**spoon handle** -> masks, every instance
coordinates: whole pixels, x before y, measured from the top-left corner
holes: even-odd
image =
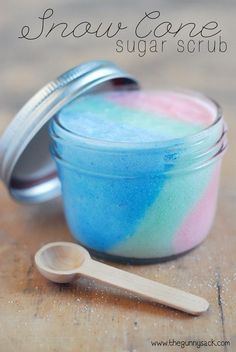
[[[150,300],[188,313],[193,315],[197,315],[204,312],[209,308],[209,304],[205,299],[178,289],[171,287],[165,285],[142,277],[119,269],[91,259],[85,261],[78,271],[81,274],[98,280],[129,291]]]

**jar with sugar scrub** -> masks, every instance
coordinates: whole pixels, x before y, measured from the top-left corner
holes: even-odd
[[[167,259],[188,251],[202,242],[209,233],[215,214],[222,157],[227,146],[226,129],[221,110],[217,103],[201,94],[192,92],[165,90],[145,91],[140,89],[133,78],[112,63],[99,61],[79,66],[63,75],[42,90],[25,105],[3,135],[0,142],[0,174],[12,197],[19,201],[31,203],[45,201],[61,194],[67,223],[70,230],[75,239],[92,253],[100,257],[127,262],[147,263]]]

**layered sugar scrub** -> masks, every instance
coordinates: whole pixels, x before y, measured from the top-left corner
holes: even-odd
[[[167,91],[117,91],[83,96],[64,108],[52,121],[50,127],[50,134],[52,138],[51,152],[56,162],[61,183],[66,218],[72,234],[81,244],[97,253],[122,259],[142,261],[159,259],[185,252],[199,244],[208,235],[215,213],[221,158],[226,145],[224,123],[218,107],[213,101],[199,94]]]

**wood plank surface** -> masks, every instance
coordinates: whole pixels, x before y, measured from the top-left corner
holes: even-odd
[[[42,205],[24,206],[11,200],[4,186],[0,184],[0,352],[48,352],[82,352],[99,351],[110,352],[176,351],[236,351],[236,233],[236,142],[235,93],[236,89],[235,70],[235,42],[234,33],[236,5],[234,1],[206,1],[202,2],[177,0],[156,2],[152,1],[134,3],[130,1],[119,2],[79,1],[51,1],[50,5],[55,9],[58,18],[73,21],[89,18],[94,21],[99,18],[116,20],[122,18],[130,23],[135,22],[148,9],[160,9],[167,18],[189,20],[216,19],[222,24],[223,32],[229,43],[229,52],[222,54],[211,54],[207,53],[179,55],[172,49],[163,54],[147,54],[143,59],[134,54],[118,54],[114,52],[114,42],[107,40],[83,39],[77,43],[74,39],[63,40],[59,38],[43,39],[33,42],[22,42],[17,38],[22,25],[29,23],[36,26],[36,19],[48,5],[45,0],[35,3],[26,0],[20,1],[0,1],[0,28],[1,34],[0,73],[1,77],[0,100],[0,131],[4,129],[19,108],[40,86],[67,69],[83,61],[100,58],[113,60],[140,79],[144,87],[154,88],[179,86],[199,90],[214,97],[222,105],[229,130],[229,148],[224,159],[217,212],[213,228],[203,244],[188,254],[176,260],[155,265],[137,266],[113,265],[154,280],[192,292],[209,300],[211,309],[202,316],[194,317],[151,303],[146,303],[125,292],[82,278],[71,285],[58,285],[47,282],[37,271],[33,261],[34,252],[41,246],[49,241],[73,240],[66,225],[60,199]],[[151,341],[170,340],[230,340],[231,346],[199,348],[194,347],[162,347],[152,346]]]

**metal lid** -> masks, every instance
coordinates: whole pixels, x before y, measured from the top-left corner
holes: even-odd
[[[50,155],[49,148],[48,122],[57,112],[74,99],[85,93],[100,90],[120,89],[125,86],[126,88],[138,88],[137,82],[128,74],[112,63],[105,61],[93,61],[78,66],[68,71],[49,83],[37,93],[25,104],[12,121],[4,133],[0,140],[0,177],[7,187],[11,196],[20,202],[31,203],[37,203],[49,200],[60,195],[60,182],[57,176],[56,166]]]

